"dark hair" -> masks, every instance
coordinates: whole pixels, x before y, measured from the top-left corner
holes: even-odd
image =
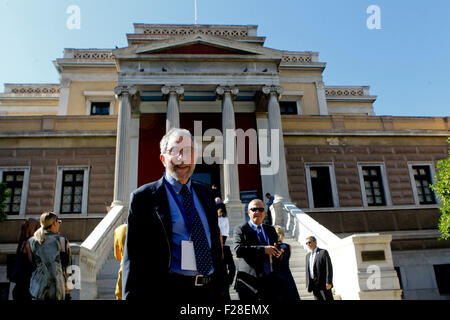
[[[269,195],[270,196],[272,195],[269,193],[264,194],[267,196]]]
[[[35,231],[39,229],[40,225],[39,221],[35,219],[31,218],[30,218],[26,220],[25,220],[21,227],[21,231],[20,235],[17,249],[16,253],[18,254],[23,250],[23,246],[26,242],[30,238],[34,235]]]
[[[223,217],[227,217],[227,214],[226,205],[222,202],[216,204],[216,208],[218,212],[221,212],[221,216]]]

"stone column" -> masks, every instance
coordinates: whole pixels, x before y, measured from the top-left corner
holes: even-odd
[[[223,144],[223,151],[224,163],[223,161],[224,184],[223,189],[224,193],[224,203],[226,204],[228,213],[231,221],[231,225],[236,224],[233,222],[241,222],[243,217],[243,206],[240,200],[239,178],[236,147],[235,130],[235,118],[233,100],[239,92],[238,88],[232,87],[219,86],[216,90],[217,97],[222,100],[222,122]],[[227,129],[229,135],[227,136]]]
[[[184,93],[184,88],[181,86],[162,86],[161,90],[163,94],[167,99],[167,103],[166,126],[166,132],[173,128],[180,128],[179,111],[179,99],[181,99]]]
[[[274,204],[283,201],[290,201],[288,185],[286,165],[281,117],[279,103],[278,99],[280,94],[283,92],[283,88],[279,86],[266,86],[262,88],[264,94],[268,95],[268,118],[270,135],[275,133],[271,130],[277,130],[279,138],[278,141],[278,146],[275,144],[271,146],[271,155],[272,167],[279,169],[274,171],[273,177],[274,181],[274,187],[273,194],[275,198]],[[278,158],[273,158],[274,148],[278,148]],[[277,166],[272,163],[275,161],[279,161]]]
[[[129,191],[130,182],[129,184],[130,148],[130,137],[131,115],[131,96],[137,94],[137,90],[135,87],[119,86],[114,89],[114,93],[120,98],[119,107],[117,131],[116,144],[115,170],[114,183],[114,198],[111,207],[118,205],[128,206],[130,192]]]

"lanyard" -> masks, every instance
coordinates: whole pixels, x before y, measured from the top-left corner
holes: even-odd
[[[191,209],[190,216],[187,216],[187,214],[183,205],[180,201],[176,193],[170,183],[166,180],[166,185],[168,189],[176,203],[182,215],[185,222],[186,227],[188,231],[188,233],[190,233],[192,228],[192,221],[194,214],[194,208],[193,193],[191,190],[191,202],[192,204]]]

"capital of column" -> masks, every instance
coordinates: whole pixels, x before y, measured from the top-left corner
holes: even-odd
[[[275,95],[280,96],[283,92],[284,91],[283,87],[279,86],[263,86],[262,88],[262,92],[267,95],[271,94],[272,93],[277,94]]]
[[[229,92],[233,99],[235,99],[236,98],[238,93],[239,93],[239,89],[237,87],[227,86],[218,86],[216,89],[216,95],[218,99],[221,99],[224,95],[225,93]]]
[[[184,92],[184,87],[182,86],[174,86],[166,85],[161,87],[161,92],[166,96],[170,94],[171,93],[175,93],[177,94],[179,98],[183,98]]]
[[[138,91],[136,87],[132,86],[118,86],[114,88],[114,92],[117,96],[121,96],[124,94],[135,95]]]

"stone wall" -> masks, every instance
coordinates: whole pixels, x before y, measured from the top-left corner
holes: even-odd
[[[346,137],[346,145],[331,146],[315,145],[306,142],[307,137],[285,139],[285,147],[289,184],[290,195],[293,202],[300,208],[309,208],[306,184],[305,163],[330,163],[334,164],[340,207],[362,207],[363,203],[357,165],[358,162],[377,162],[385,164],[389,190],[393,205],[414,205],[413,191],[408,169],[408,162],[430,162],[434,164],[439,160],[445,158],[449,152],[445,141],[445,137],[435,139],[435,143],[441,141],[441,145],[430,145],[420,144],[420,138],[411,137],[409,141],[414,142],[418,145],[401,145],[397,144],[385,145],[390,142],[388,138],[381,137],[377,138],[367,138],[365,144],[351,143],[352,137]],[[298,140],[293,143],[293,139]]]
[[[27,217],[33,217],[38,219],[41,213],[47,211],[53,211],[57,176],[57,166],[90,166],[89,180],[88,207],[87,216],[77,214],[65,215],[60,232],[67,236],[70,241],[83,241],[100,221],[102,215],[106,214],[113,199],[114,179],[115,147],[100,147],[84,148],[46,148],[24,149],[0,149],[0,167],[30,166],[27,202],[25,213]],[[9,220],[0,223],[0,243],[17,242],[20,225],[24,220],[11,216]]]

